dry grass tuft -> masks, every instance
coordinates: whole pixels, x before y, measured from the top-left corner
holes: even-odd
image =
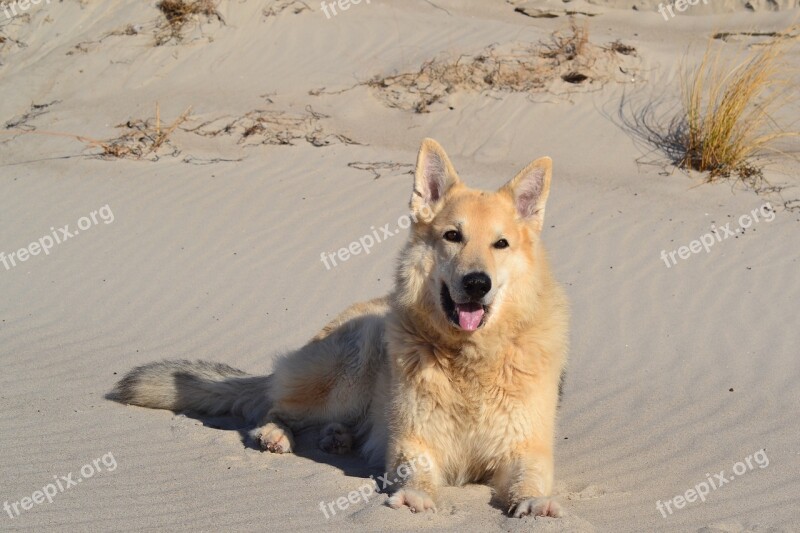
[[[624,55],[631,55],[635,56],[637,53],[636,49],[632,46],[624,44],[620,40],[616,40],[608,45],[608,49],[617,53]]]
[[[305,2],[301,0],[275,0],[262,10],[264,17],[271,17],[280,15],[285,11],[289,10],[294,14],[298,14],[307,11],[312,11],[309,5]]]
[[[414,165],[389,161],[366,162],[358,161],[348,163],[347,167],[370,172],[376,180],[385,175],[410,174],[414,174]]]
[[[744,31],[722,32],[715,33],[712,38],[726,42],[733,41],[749,41],[757,40],[752,45],[759,46],[769,45],[778,40],[798,40],[800,37],[800,25],[795,24],[781,31]]]
[[[29,24],[31,16],[27,13],[8,19],[4,16],[0,9],[0,52],[4,52],[6,48],[10,48],[13,44],[18,48],[25,48],[27,44],[17,39],[25,25]],[[3,63],[0,60],[0,67]]]
[[[427,61],[417,71],[388,76],[378,76],[365,83],[375,90],[389,106],[422,113],[428,112],[432,105],[445,100],[447,96],[457,91],[493,91],[531,93],[538,92],[570,92],[578,86],[599,86],[612,79],[629,80],[631,76],[619,74],[629,72],[621,64],[636,61],[634,48],[600,47],[590,43],[587,28],[571,21],[568,29],[554,33],[548,42],[490,46],[474,56],[463,55],[456,59],[435,59]]]
[[[80,142],[93,151],[84,155],[108,160],[125,159],[157,161],[163,157],[177,157],[183,152],[174,138],[177,131],[186,141],[186,134],[204,137],[230,137],[240,146],[277,145],[295,145],[297,141],[303,141],[317,147],[328,146],[334,144],[361,144],[345,135],[330,131],[322,122],[330,116],[315,111],[309,106],[302,112],[292,112],[273,109],[254,110],[236,118],[224,117],[203,121],[191,116],[191,106],[169,124],[162,122],[159,105],[157,103],[155,117],[144,119],[132,119],[115,127],[125,130],[118,137],[102,140],[72,133],[39,130],[27,122],[46,112],[47,108],[57,102],[47,104],[33,105],[27,113],[6,123],[0,134],[8,134],[14,137],[31,134],[71,138]],[[237,160],[216,157],[204,159],[188,155],[183,161],[195,164],[209,164],[215,162]]]
[[[544,49],[539,54],[545,58],[555,59],[560,62],[571,61],[575,60],[580,57],[588,57],[590,50],[588,49],[589,39],[589,35],[587,25],[579,26],[572,20],[567,31],[558,31],[552,34],[551,38],[551,42],[542,44]]]
[[[161,45],[171,42],[178,42],[182,41],[185,27],[191,23],[197,22],[200,16],[209,19],[214,19],[224,22],[222,16],[218,11],[216,3],[212,0],[162,0],[156,5],[166,19],[166,25],[162,26],[156,36],[156,44]]]
[[[131,120],[116,127],[127,130],[120,136],[109,140],[100,140],[85,136],[71,133],[39,130],[27,122],[46,112],[48,107],[57,102],[32,106],[29,112],[6,123],[5,128],[8,133],[16,135],[39,135],[71,138],[84,144],[87,148],[100,150],[86,155],[106,159],[144,159],[155,161],[163,155],[177,156],[180,152],[170,141],[170,137],[180,125],[188,119],[191,109],[189,108],[169,125],[162,125],[159,107],[156,103],[156,118],[144,120]]]
[[[62,102],[59,100],[55,100],[48,103],[41,104],[31,103],[29,110],[21,115],[14,117],[5,123],[3,127],[7,130],[15,130],[28,132],[36,130],[36,127],[30,124],[31,121],[36,118],[49,112],[51,107]]]
[[[678,163],[685,168],[709,172],[709,181],[734,174],[749,182],[756,182],[761,176],[760,170],[753,162],[753,158],[770,153],[781,153],[774,147],[777,140],[797,136],[797,132],[784,131],[773,117],[788,98],[795,96],[795,87],[789,81],[783,56],[786,46],[780,41],[773,41],[767,45],[738,56],[734,61],[721,60],[721,46],[715,52],[710,42],[699,65],[686,71],[682,79],[684,123],[681,128],[682,157]]]
[[[102,150],[97,156],[106,159],[118,159],[123,158],[157,160],[162,155],[178,155],[181,151],[170,142],[170,137],[180,125],[188,119],[191,112],[191,107],[187,108],[184,112],[169,125],[162,125],[160,114],[160,108],[157,103],[155,118],[143,120],[130,120],[116,127],[127,130],[120,136],[110,140],[93,142]]]
[[[292,112],[270,109],[253,110],[237,118],[220,118],[204,122],[185,131],[206,137],[229,135],[237,139],[237,144],[246,146],[263,145],[294,145],[296,141],[304,141],[318,147],[339,143],[344,144],[360,144],[345,135],[326,131],[321,121],[329,117],[307,106],[304,112]]]

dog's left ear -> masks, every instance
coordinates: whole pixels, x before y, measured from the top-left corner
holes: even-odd
[[[552,171],[552,161],[550,157],[541,157],[531,163],[521,171],[501,189],[507,191],[512,195],[518,215],[522,219],[532,224],[538,231],[542,230],[546,203],[549,194]]]

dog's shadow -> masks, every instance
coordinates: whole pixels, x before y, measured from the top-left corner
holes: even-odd
[[[295,442],[294,455],[317,462],[328,464],[342,471],[346,476],[351,477],[367,478],[371,475],[378,475],[382,473],[382,469],[369,466],[366,460],[359,455],[357,446],[351,453],[340,455],[327,453],[319,448],[319,444],[321,426],[314,426],[298,431],[293,431]],[[246,448],[270,455],[270,452],[262,450],[250,435],[250,431],[255,428],[242,418],[229,416],[213,417],[188,413],[181,413],[186,416],[200,421],[204,426],[214,429],[238,432],[242,443]]]
[[[314,426],[294,432],[295,442],[295,448],[293,454],[316,462],[328,464],[338,469],[348,477],[368,478],[382,473],[380,467],[369,465],[366,460],[359,455],[356,447],[351,453],[343,455],[330,454],[320,449],[318,444],[321,426]],[[212,416],[189,411],[174,412],[174,413],[201,422],[205,427],[216,430],[237,432],[244,447],[267,454],[271,452],[261,450],[250,434],[251,430],[256,426],[248,423],[243,417],[230,415]],[[113,391],[105,395],[105,399],[121,402]]]

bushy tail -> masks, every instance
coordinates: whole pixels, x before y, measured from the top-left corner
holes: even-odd
[[[174,411],[189,411],[214,416],[231,414],[243,416],[254,423],[269,409],[268,391],[270,376],[249,376],[244,372],[224,364],[201,361],[167,360],[136,367],[118,382],[108,397],[118,402],[157,409],[166,409]]]

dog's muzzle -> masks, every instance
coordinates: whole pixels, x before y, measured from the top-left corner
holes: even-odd
[[[470,299],[463,303],[455,302],[446,283],[442,283],[440,298],[443,309],[449,320],[456,326],[465,331],[475,331],[484,324],[489,308],[480,301],[491,289],[491,279],[484,273],[473,273],[465,276],[462,280],[462,289]]]

